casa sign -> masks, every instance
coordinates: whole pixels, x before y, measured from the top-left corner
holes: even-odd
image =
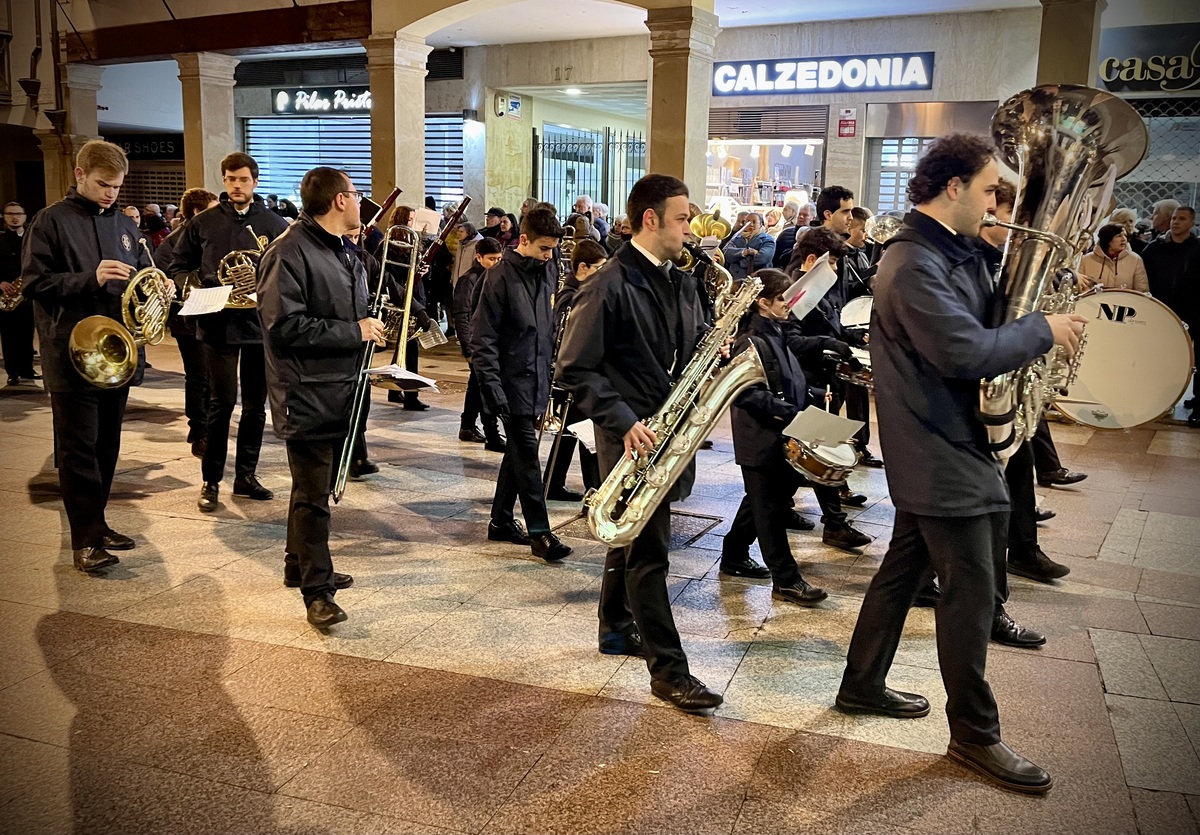
[[[272,89],[272,109],[275,114],[300,115],[332,115],[344,113],[369,113],[371,106],[371,92],[365,87],[317,87],[297,89]]]
[[[837,57],[715,63],[713,73],[713,94],[717,96],[794,93],[917,90],[932,89],[934,52],[919,52]]]
[[[1111,92],[1121,94],[1148,93],[1185,93],[1196,96],[1200,89],[1200,23],[1177,24],[1103,29],[1101,34],[1097,74],[1100,85]]]

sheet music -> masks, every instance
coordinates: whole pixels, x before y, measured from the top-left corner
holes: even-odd
[[[425,235],[437,235],[441,224],[442,217],[440,213],[435,210],[424,207],[414,210],[412,222],[412,228],[419,233]]]
[[[223,285],[216,287],[203,287],[191,289],[179,312],[182,316],[204,315],[220,311],[225,307],[233,288],[229,285]]]
[[[826,255],[820,256],[816,266],[803,275],[790,287],[785,292],[785,298],[792,315],[801,320],[812,311],[837,280],[837,274],[830,264]]]
[[[415,390],[426,388],[436,393],[440,393],[435,380],[428,378],[407,370],[398,365],[392,365],[370,368],[368,374],[386,376],[403,384],[404,390]]]
[[[449,341],[439,326],[435,325],[428,330],[422,332],[416,339],[422,348],[428,349],[445,344]]]
[[[596,449],[595,434],[595,428],[592,420],[583,420],[566,428],[575,434],[578,440],[589,452],[594,453]]]
[[[846,442],[865,424],[861,421],[853,420],[830,413],[811,405],[799,413],[783,431],[784,435],[815,445],[824,446],[836,446]]]

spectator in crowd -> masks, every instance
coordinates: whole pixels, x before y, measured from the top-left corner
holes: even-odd
[[[723,249],[726,268],[734,278],[739,279],[770,265],[777,243],[763,228],[762,216],[757,213],[748,213],[744,224]]]
[[[1108,289],[1129,288],[1141,292],[1149,292],[1146,270],[1142,258],[1130,249],[1125,227],[1115,222],[1102,226],[1097,235],[1098,242],[1092,252],[1083,257],[1078,270],[1081,287],[1086,288],[1100,285]]]
[[[607,204],[596,202],[593,206],[593,223],[600,234],[599,240],[603,242],[609,233],[610,224],[609,221],[609,208]]]
[[[500,233],[500,220],[508,214],[502,208],[494,206],[488,209],[485,218],[485,224],[484,228],[479,230],[479,234],[488,238],[496,238]]]
[[[495,236],[502,246],[508,249],[514,248],[518,245],[520,234],[518,220],[510,213],[509,213],[500,218],[499,225],[500,232]]]
[[[804,211],[808,204],[808,193],[803,191],[790,192],[782,211],[783,217],[781,230],[776,236],[777,243],[771,266],[778,268],[785,268],[790,260],[797,236],[807,227],[815,213],[809,213]]]
[[[123,213],[128,217],[132,219],[135,225],[140,229],[141,227],[141,213],[137,207],[129,205],[123,209]]]
[[[1181,204],[1175,199],[1164,199],[1156,202],[1152,205],[1152,211],[1150,219],[1150,235],[1148,240],[1152,241],[1164,236],[1170,232],[1171,219],[1174,212]]]
[[[604,245],[611,256],[622,243],[632,240],[632,230],[626,215],[618,215],[614,220],[604,241]]]
[[[1146,245],[1137,232],[1136,225],[1137,218],[1135,210],[1128,208],[1117,208],[1111,215],[1108,222],[1119,225],[1124,229],[1128,244],[1134,253],[1140,255]]]
[[[1193,232],[1195,221],[1195,208],[1181,206],[1174,209],[1170,217],[1168,231],[1151,242],[1144,250],[1143,259],[1151,293],[1182,316],[1177,308],[1177,295],[1183,287],[1184,277],[1191,262],[1200,257],[1200,241]]]

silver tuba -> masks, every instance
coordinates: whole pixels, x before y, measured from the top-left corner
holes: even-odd
[[[721,300],[718,309],[723,311],[712,328],[705,335],[659,411],[645,423],[658,437],[649,455],[631,460],[628,456],[623,457],[600,486],[584,497],[589,527],[596,538],[612,547],[627,546],[636,538],[712,430],[716,422],[738,394],[753,384],[766,381],[766,373],[753,344],[722,367],[719,354],[722,346],[735,331],[742,316],[752,305],[762,287],[760,279],[749,278],[742,282],[730,298]]]
[[[984,222],[1022,232],[1028,237],[1013,256],[1011,238],[1005,249],[1001,276],[1007,301],[1002,324],[1036,311],[1053,314],[1073,312],[1076,296],[1073,271],[1109,201],[1113,182],[1131,171],[1142,161],[1148,146],[1148,131],[1134,108],[1114,95],[1081,85],[1044,85],[1016,94],[1000,106],[992,120],[992,133],[1001,157],[1019,175],[1014,218],[1028,225],[1003,223],[990,216]],[[1072,360],[1058,345],[1021,368],[981,382],[979,416],[986,426],[992,452],[1005,460],[1035,431],[1043,412],[1071,384],[1083,353],[1083,343]]]

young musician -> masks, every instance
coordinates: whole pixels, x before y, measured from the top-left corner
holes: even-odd
[[[336,590],[353,584],[351,576],[334,572],[328,543],[330,530],[329,497],[344,443],[351,442],[349,423],[364,341],[383,342],[383,323],[369,315],[367,275],[361,261],[345,249],[343,236],[360,225],[359,195],[345,172],[320,166],[306,173],[300,187],[303,211],[288,235],[267,249],[258,271],[258,312],[262,325],[272,418],[276,434],[285,441],[292,480],[285,564],[285,584],[300,587],[310,624],[323,629],[348,619],[344,610],[333,600]]]
[[[235,457],[233,495],[258,500],[271,500],[274,493],[261,484],[256,475],[264,429],[267,394],[263,352],[263,335],[255,309],[227,309],[197,318],[197,334],[204,347],[211,395],[198,508],[205,512],[215,511],[219,503],[219,490],[225,468],[231,419],[238,399],[240,365],[241,408]],[[172,261],[167,271],[173,278],[198,270],[203,286],[219,286],[218,269],[223,257],[236,250],[257,251],[289,228],[286,219],[266,208],[262,200],[254,194],[260,171],[254,158],[237,151],[223,158],[220,165],[225,190],[217,207],[202,212],[189,222],[175,247]]]
[[[140,234],[133,221],[114,207],[128,169],[127,157],[118,145],[94,139],[80,149],[74,171],[76,183],[61,200],[36,214],[27,233],[22,262],[23,293],[33,306],[40,342],[45,386],[51,397],[60,489],[71,532],[74,567],[85,572],[95,572],[119,562],[110,551],[134,549],[134,540],[109,528],[104,516],[120,448],[121,427],[129,386],[102,389],[89,384],[73,367],[69,342],[73,328],[85,318],[97,314],[122,322],[122,296],[131,275],[151,265],[148,253],[138,245]]]
[[[666,175],[648,174],[634,185],[628,199],[628,215],[634,239],[618,248],[607,264],[579,287],[557,363],[557,379],[573,395],[581,413],[595,422],[597,448],[602,474],[610,471],[624,455],[647,455],[658,439],[643,421],[654,415],[668,397],[672,385],[686,367],[707,326],[695,283],[670,262],[680,253],[688,230],[688,189],[682,181]],[[695,479],[694,458],[629,547],[608,550],[599,606],[600,652],[646,656],[653,694],[687,712],[708,713],[721,704],[723,699],[691,674],[671,612],[666,583],[670,534],[670,503],[686,498]]]
[[[34,371],[34,320],[33,305],[23,301],[10,311],[0,311],[0,345],[3,351],[5,368],[10,386],[19,384],[22,379],[39,380],[43,378]],[[3,225],[0,229],[0,291],[11,300],[21,294],[17,286],[21,273],[21,255],[26,223],[26,211],[19,203],[11,202],[3,206]]]
[[[483,410],[479,379],[471,360],[470,350],[471,320],[474,310],[474,301],[478,295],[477,290],[485,272],[500,262],[503,246],[492,237],[485,237],[475,243],[473,249],[473,264],[460,277],[454,288],[452,303],[452,315],[454,328],[461,350],[469,365],[469,379],[460,421],[459,441],[471,443],[484,443],[490,451],[505,452],[506,440],[500,434],[497,418]],[[476,418],[482,418],[484,434],[478,433]]]
[[[554,328],[550,299],[558,277],[553,255],[564,232],[551,209],[534,208],[525,216],[517,248],[503,252],[501,261],[483,276],[479,303],[470,323],[470,349],[473,369],[479,374],[481,393],[487,410],[505,423],[507,446],[498,476],[488,529],[488,539],[530,546],[533,554],[549,562],[561,560],[573,552],[550,529],[538,456],[537,418],[545,413],[549,400]],[[518,495],[528,529],[527,534],[513,514]]]

